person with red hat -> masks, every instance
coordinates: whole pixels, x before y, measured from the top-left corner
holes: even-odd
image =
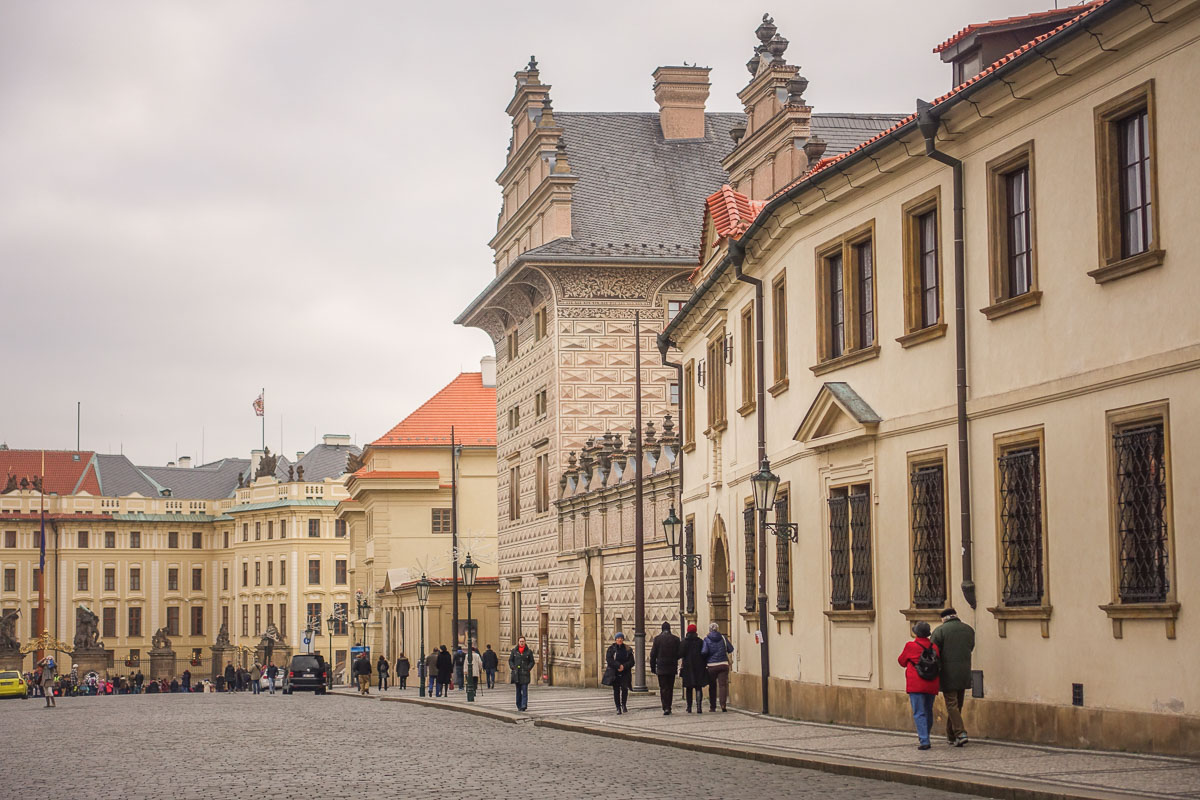
[[[707,659],[702,653],[703,640],[698,636],[696,624],[689,624],[680,647],[681,665],[680,672],[683,682],[688,713],[692,713],[692,703],[694,694],[697,713],[702,713],[703,687],[708,684]]]

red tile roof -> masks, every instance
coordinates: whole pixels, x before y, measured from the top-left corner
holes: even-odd
[[[1051,20],[1056,17],[1063,16],[1073,17],[1081,11],[1095,4],[1098,0],[1091,2],[1085,3],[1078,6],[1061,9],[1054,9],[985,22],[968,25],[951,37],[933,49],[933,53],[940,53],[970,35],[979,32],[995,27],[1001,27],[1017,23],[1044,20]]]
[[[931,105],[936,106],[961,93],[980,80],[1004,65],[1062,31],[1078,23],[1113,0],[1097,0],[1079,8],[1079,13],[1055,28],[1033,39],[994,62],[982,71],[933,101]],[[828,169],[839,162],[880,140],[888,137],[895,131],[911,123],[917,117],[914,112],[892,126],[848,151],[833,157],[822,159],[806,173],[774,194],[768,202],[786,193],[800,183]]]
[[[85,491],[93,495],[99,495],[101,491],[96,469],[95,453],[91,451],[0,450],[0,491],[7,482],[9,475],[14,475],[19,482],[22,478],[31,478],[42,473],[43,451],[45,460],[45,492],[61,495],[70,495]]]
[[[707,242],[708,232],[708,224],[703,224],[702,229],[699,256],[701,267],[708,258],[708,250],[719,247],[722,241],[732,237],[738,237],[747,230],[765,204],[765,201],[755,201],[725,185],[704,200],[706,217],[711,216],[717,237],[711,244]],[[693,271],[692,278],[697,273]]]
[[[454,426],[456,442],[466,446],[496,446],[496,388],[483,385],[481,372],[461,374],[383,436],[371,443],[370,447],[426,447],[450,443],[451,426]]]
[[[365,467],[352,474],[356,479],[402,479],[425,480],[440,480],[440,475],[438,471],[382,471],[376,470],[368,471]]]

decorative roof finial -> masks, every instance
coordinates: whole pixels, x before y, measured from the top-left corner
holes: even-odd
[[[527,71],[536,71],[538,68],[538,63],[535,56],[531,55],[530,60],[527,66]]]
[[[764,47],[766,46],[776,34],[778,29],[773,20],[767,13],[764,13],[760,26],[756,29],[755,34]]]

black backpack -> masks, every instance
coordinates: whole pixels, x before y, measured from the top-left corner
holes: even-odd
[[[914,664],[915,670],[919,677],[925,680],[933,680],[939,677],[940,669],[940,665],[938,657],[933,647],[931,646],[923,648],[921,656]]]

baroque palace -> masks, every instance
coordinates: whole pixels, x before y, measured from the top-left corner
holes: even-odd
[[[163,467],[135,466],[126,456],[70,451],[0,450],[0,472],[6,483],[0,498],[0,613],[20,612],[15,632],[20,640],[35,638],[44,628],[69,646],[76,634],[77,608],[94,613],[107,667],[115,672],[149,668],[148,653],[163,634],[177,658],[169,674],[178,675],[188,668],[199,677],[224,665],[210,663],[210,647],[227,633],[231,655],[248,660],[268,633],[281,652],[300,652],[307,629],[316,649],[329,642],[337,665],[345,662],[349,645],[347,618],[352,616],[346,527],[335,515],[339,501],[347,496],[343,481],[347,460],[360,454],[347,435],[326,435],[321,443],[292,460],[255,449],[249,459],[226,459],[193,467],[187,457]],[[46,519],[46,572],[39,571],[42,508]],[[45,579],[46,608],[38,607],[39,584]]]
[[[1200,293],[1186,262],[1193,158],[1188,155],[1200,6],[1195,0],[1101,1],[969,26],[934,49],[951,71],[950,92],[908,114],[819,114],[804,100],[809,81],[786,58],[788,43],[767,16],[757,30],[739,113],[707,113],[708,69],[662,66],[652,74],[658,114],[556,112],[535,60],[517,74],[494,254],[496,275],[456,321],[488,332],[496,346],[499,626],[505,647],[522,634],[537,643],[540,673],[552,682],[597,685],[603,646],[618,629],[630,634],[635,603],[631,475],[645,474],[645,630],[667,621],[717,622],[735,641],[733,697],[742,706],[803,718],[900,728],[910,724],[898,654],[913,624],[952,604],[979,633],[968,724],[984,736],[1190,754],[1200,753],[1200,694],[1180,677],[1199,654],[1188,614],[1197,549],[1187,530],[1188,497],[1174,492],[1194,482],[1200,329],[1192,307]],[[660,522],[673,507],[685,521],[682,547],[702,562],[683,569],[665,542]],[[779,477],[778,502],[756,514],[749,479],[766,465]],[[643,431],[632,429],[636,348],[641,349]],[[632,456],[639,434],[647,451],[641,465]]]

